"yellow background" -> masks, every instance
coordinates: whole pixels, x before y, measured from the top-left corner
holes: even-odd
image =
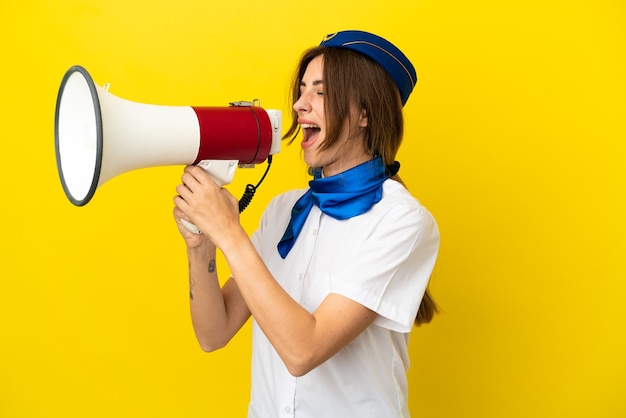
[[[111,83],[111,93],[134,101],[159,104],[220,106],[232,101],[260,98],[263,107],[287,110],[288,86],[298,55],[328,33],[348,28],[373,31],[395,42],[412,59],[421,80],[406,107],[406,141],[401,153],[402,175],[415,195],[434,213],[440,225],[443,246],[431,289],[444,312],[432,323],[411,335],[410,406],[415,417],[626,417],[626,145],[626,4],[620,0],[435,1],[325,0],[308,3],[283,1],[35,0],[0,3],[1,100],[0,105],[1,274],[0,289],[0,417],[245,417],[249,387],[249,330],[247,326],[224,351],[203,354],[195,342],[189,320],[185,249],[171,218],[172,200],[182,167],[149,168],[122,175],[105,184],[86,207],[76,208],[65,199],[56,171],[53,131],[55,99],[63,73],[74,63],[85,66],[98,84]],[[251,233],[267,200],[285,189],[304,186],[306,178],[297,143],[277,156],[269,176],[241,220]],[[239,171],[229,190],[238,195],[263,172],[260,166],[251,171]]]

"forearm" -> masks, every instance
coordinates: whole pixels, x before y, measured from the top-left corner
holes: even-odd
[[[302,307],[288,295],[273,277],[249,240],[243,233],[240,237],[232,236],[233,240],[223,251],[242,296],[256,321],[288,367],[310,361],[310,353],[319,352],[315,347],[316,318]]]
[[[223,347],[232,337],[240,327],[235,325],[233,316],[229,316],[229,312],[226,300],[218,279],[216,261],[216,250],[214,245],[200,248],[188,249],[189,273],[189,290],[191,318],[195,334],[203,350],[210,351]]]

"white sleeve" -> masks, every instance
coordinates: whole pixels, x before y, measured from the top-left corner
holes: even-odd
[[[357,247],[346,253],[345,269],[331,278],[332,292],[346,296],[377,312],[379,316],[374,323],[378,325],[399,332],[409,332],[412,327],[420,304],[436,261],[439,245],[439,233],[435,220],[427,210],[415,201],[415,205],[390,206],[384,215],[375,218],[368,235]]]

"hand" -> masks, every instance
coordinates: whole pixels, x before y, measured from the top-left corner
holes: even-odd
[[[209,240],[207,236],[203,234],[197,234],[192,232],[183,224],[182,220],[189,222],[184,214],[178,207],[174,207],[173,213],[176,224],[181,235],[185,241],[188,248],[198,248],[202,247],[206,245],[214,246]]]
[[[211,242],[218,246],[237,228],[241,229],[239,218],[238,201],[226,190],[218,186],[202,168],[195,166],[186,166],[181,178],[182,182],[176,189],[178,195],[173,199],[176,206],[174,213],[181,233],[189,245],[198,244],[198,240],[189,235],[197,235],[190,232],[177,219],[183,219],[196,225]]]

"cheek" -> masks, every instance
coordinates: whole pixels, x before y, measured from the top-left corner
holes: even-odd
[[[324,104],[322,100],[319,100],[313,105],[315,112],[320,120],[320,122],[325,122],[325,109]]]

